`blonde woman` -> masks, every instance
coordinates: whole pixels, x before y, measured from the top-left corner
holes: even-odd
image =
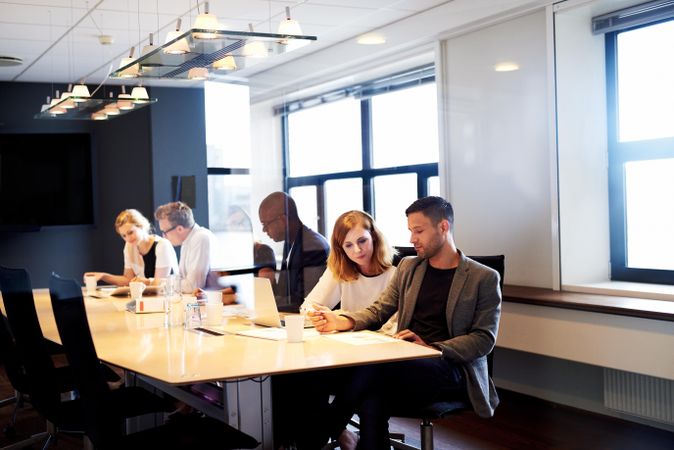
[[[387,243],[386,239],[370,215],[361,211],[353,210],[344,213],[336,220],[331,239],[331,247],[328,259],[328,266],[315,287],[309,294],[302,306],[302,310],[311,309],[315,303],[332,309],[341,302],[341,311],[357,311],[372,304],[387,285],[395,270],[392,264],[393,250]],[[391,320],[381,330],[391,334],[395,332],[395,319]]]
[[[94,275],[98,281],[119,286],[126,286],[131,280],[141,281],[149,285],[157,285],[161,279],[167,277],[171,272],[178,273],[178,265],[174,248],[168,240],[151,233],[151,226],[148,220],[138,211],[134,209],[128,209],[121,212],[115,220],[115,229],[125,242],[124,251],[124,271],[122,275],[115,275],[103,272],[89,272],[84,275]]]

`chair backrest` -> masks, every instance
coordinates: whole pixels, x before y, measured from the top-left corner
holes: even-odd
[[[0,267],[0,288],[11,333],[14,337],[18,359],[25,372],[26,392],[31,398],[31,403],[40,414],[48,420],[53,421],[58,412],[60,400],[60,391],[55,367],[42,333],[35,306],[29,275],[25,270]]]
[[[20,393],[27,393],[27,383],[25,373],[25,369],[19,359],[14,338],[11,331],[7,319],[4,314],[0,314],[0,361],[4,366],[8,378],[13,388]]]
[[[505,255],[492,255],[488,256],[470,256],[468,257],[478,262],[495,270],[499,273],[499,282],[501,291],[503,291],[504,280],[505,262]],[[493,374],[493,350],[487,355],[488,371],[490,378]]]
[[[100,369],[100,365],[91,334],[81,289],[77,282],[60,278],[57,274],[52,274],[49,286],[53,312],[64,350],[72,370],[75,383],[79,391],[84,417],[85,430],[95,447],[107,448],[120,434],[122,419],[116,412],[120,409],[112,406],[110,389]]]

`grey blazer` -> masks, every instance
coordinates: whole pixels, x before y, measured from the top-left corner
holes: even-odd
[[[467,383],[467,392],[474,410],[480,417],[491,417],[499,402],[498,396],[488,372],[486,355],[494,348],[498,329],[501,307],[501,295],[498,273],[492,269],[476,262],[459,252],[461,258],[454,277],[447,301],[446,317],[450,340],[431,343],[442,350],[442,357],[463,367]],[[397,311],[399,312],[398,331],[408,328],[415,308],[416,302],[428,263],[426,259],[415,257],[410,257],[402,260],[387,287],[373,304],[367,308],[356,312],[346,312],[341,315],[349,317],[355,322],[355,330],[368,329],[378,329]]]

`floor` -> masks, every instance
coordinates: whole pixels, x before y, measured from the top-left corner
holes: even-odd
[[[534,450],[539,449],[582,450],[657,450],[674,449],[674,433],[554,404],[512,392],[501,390],[500,394],[502,401],[493,419],[481,419],[471,412],[464,412],[434,423],[435,450],[500,450],[511,449]],[[3,432],[9,422],[13,406],[0,407],[0,448],[45,429],[44,423],[29,405],[19,411],[16,426],[16,437],[8,438]],[[391,419],[391,430],[405,432],[408,443],[418,444],[418,421],[411,419]],[[63,435],[54,448],[64,450],[82,449],[82,437]],[[13,390],[0,366],[0,400],[12,396]],[[40,449],[42,442],[27,448]]]

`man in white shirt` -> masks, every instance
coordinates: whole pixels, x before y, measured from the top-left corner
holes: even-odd
[[[211,231],[195,223],[191,208],[183,202],[172,202],[167,204],[159,206],[155,212],[155,217],[158,222],[162,236],[169,240],[174,247],[180,246],[179,273],[182,282],[181,286],[183,293],[192,293],[199,289],[204,289],[207,285],[212,284],[210,269],[211,265],[211,247],[214,241],[214,236]]]

